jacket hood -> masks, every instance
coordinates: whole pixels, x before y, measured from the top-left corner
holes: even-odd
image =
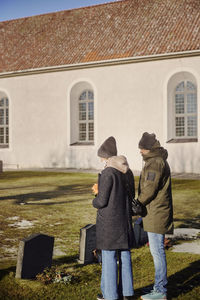
[[[144,155],[143,156],[144,161],[148,160],[150,158],[157,157],[161,157],[165,160],[167,159],[168,155],[168,151],[162,147],[161,148],[160,144],[158,140],[154,145],[153,147],[148,154]]]
[[[125,174],[128,171],[129,167],[126,157],[122,155],[118,156],[114,156],[110,157],[107,161],[107,167],[112,167],[116,169]]]

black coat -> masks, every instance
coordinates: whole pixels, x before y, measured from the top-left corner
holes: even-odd
[[[97,249],[107,250],[126,249],[130,249],[133,245],[133,229],[132,225],[131,204],[131,200],[127,196],[127,192],[126,188],[125,181],[128,181],[131,191],[133,197],[135,196],[135,192],[134,179],[133,174],[129,168],[125,175],[117,169],[110,167],[106,167],[99,176],[98,189],[98,193],[97,197],[93,201],[93,206],[98,209],[97,213],[96,228],[96,245]]]

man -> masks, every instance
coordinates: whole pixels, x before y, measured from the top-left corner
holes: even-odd
[[[133,299],[134,290],[133,289],[133,281],[131,255],[130,250],[133,245],[133,234],[131,210],[131,199],[128,199],[125,182],[130,185],[132,197],[135,195],[134,180],[133,174],[129,168],[126,158],[123,156],[117,156],[116,142],[114,137],[108,137],[98,150],[98,155],[105,164],[104,169],[99,177],[98,188],[98,193],[95,187],[93,189],[96,195],[93,201],[93,206],[98,209],[97,213],[96,232],[96,245],[97,249],[102,250],[102,267],[101,286],[102,294],[97,296],[97,300],[118,300],[121,296],[123,300]],[[117,259],[119,259],[119,287],[118,284],[118,270]]]
[[[145,132],[139,142],[139,148],[145,164],[141,173],[139,185],[138,196],[138,201],[147,207],[147,214],[143,219],[143,223],[144,229],[148,234],[149,243],[151,254],[153,258],[155,270],[155,281],[153,289],[150,293],[141,296],[141,299],[145,300],[158,299],[167,299],[167,268],[164,244],[165,233],[173,233],[173,208],[172,204],[171,181],[170,168],[166,160],[168,156],[167,150],[160,146],[159,142],[156,138],[155,134],[150,134]]]

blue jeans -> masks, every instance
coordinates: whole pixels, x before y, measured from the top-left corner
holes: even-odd
[[[106,300],[113,300],[118,299],[120,295],[127,296],[131,296],[134,294],[133,287],[133,279],[132,268],[131,255],[129,250],[102,250],[102,269],[101,284],[101,288],[103,296]],[[118,274],[118,269],[117,260],[119,256],[119,277]],[[118,284],[118,277],[119,279],[119,287]]]
[[[153,258],[155,270],[155,277],[154,290],[155,290],[164,294],[168,293],[167,292],[167,287],[166,289],[167,281],[167,267],[165,251],[164,245],[164,241],[165,235],[161,234],[154,233],[148,232],[148,236],[150,249],[151,254]]]

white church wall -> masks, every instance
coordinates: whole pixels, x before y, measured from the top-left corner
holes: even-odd
[[[52,167],[81,168],[91,168],[98,169],[102,167],[96,155],[98,148],[107,136],[114,135],[117,141],[118,153],[127,156],[130,166],[134,170],[142,170],[142,161],[138,147],[138,142],[143,132],[155,132],[162,145],[168,150],[171,169],[176,172],[191,172],[200,173],[200,161],[199,157],[200,149],[199,137],[200,126],[198,121],[198,142],[192,143],[181,143],[173,144],[167,143],[168,128],[167,113],[167,83],[171,76],[180,70],[190,72],[195,76],[199,91],[200,75],[200,57],[192,57],[167,60],[146,62],[85,69],[6,78],[0,79],[0,89],[6,93],[10,101],[10,147],[6,149],[0,149],[0,156],[6,165],[17,165],[21,168]],[[70,119],[73,111],[73,98],[76,94],[74,87],[80,82],[85,82],[94,90],[95,141],[93,145],[71,145],[73,138],[73,124]]]

